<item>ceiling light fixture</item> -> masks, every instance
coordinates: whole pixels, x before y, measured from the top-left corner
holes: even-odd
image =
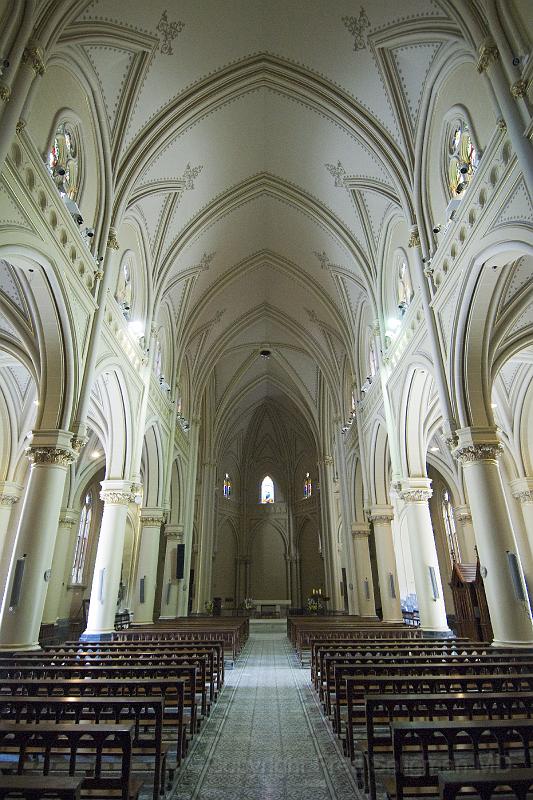
[[[262,359],[267,360],[269,359],[271,355],[271,351],[267,349],[262,349],[259,354]]]

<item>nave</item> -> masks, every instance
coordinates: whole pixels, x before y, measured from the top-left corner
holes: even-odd
[[[309,669],[302,669],[284,633],[252,633],[234,669],[227,671],[225,686],[215,710],[193,749],[176,787],[175,800],[329,800],[353,800],[360,797],[353,775],[322,715],[310,685]]]

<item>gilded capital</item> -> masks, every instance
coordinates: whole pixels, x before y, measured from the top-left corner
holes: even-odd
[[[117,236],[117,232],[114,227],[110,227],[107,240],[107,249],[119,250],[119,244]]]
[[[513,497],[521,503],[533,503],[533,478],[529,478],[522,478],[511,481],[510,485]]]
[[[528,92],[529,84],[527,80],[521,78],[511,85],[510,90],[512,96],[516,99],[522,98],[526,97]]]
[[[410,230],[410,235],[408,241],[408,247],[411,248],[420,246],[420,237],[419,233],[418,226],[414,225]]]
[[[390,524],[394,517],[394,510],[392,506],[384,505],[383,506],[375,505],[368,508],[367,515],[368,519],[375,525],[390,525]]]
[[[84,436],[74,435],[71,440],[71,444],[74,451],[79,454],[80,452],[88,441],[88,437]]]
[[[0,98],[3,102],[7,103],[10,99],[11,93],[10,87],[5,84],[1,83],[3,84],[0,84]]]
[[[45,67],[43,58],[44,54],[42,48],[35,44],[30,44],[23,52],[22,59],[22,63],[30,65],[37,76],[42,76],[45,71]]]
[[[30,445],[25,450],[27,457],[31,464],[68,467],[76,461],[78,455],[74,450],[53,446],[34,446]]]
[[[160,528],[162,523],[162,516],[151,516],[153,517],[148,516],[146,517],[142,516],[141,518],[142,528]]]
[[[480,74],[486,71],[492,63],[499,59],[499,52],[494,40],[488,38],[480,46],[478,52],[477,70]]]
[[[470,508],[468,505],[463,505],[461,506],[454,507],[453,511],[455,520],[461,523],[472,523],[472,518]]]
[[[432,494],[432,490],[424,488],[411,488],[400,491],[400,498],[404,500],[404,502],[427,502],[431,498]]]
[[[19,498],[18,496],[6,494],[0,494],[0,507],[11,507],[18,502]]]

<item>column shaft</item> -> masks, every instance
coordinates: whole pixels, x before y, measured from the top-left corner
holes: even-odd
[[[0,649],[38,649],[38,641],[55,543],[67,469],[77,456],[71,445],[72,433],[64,431],[38,431],[33,434],[32,443],[26,450],[31,462],[28,485],[10,564],[6,589],[0,614]],[[21,587],[16,599],[17,586]]]
[[[138,625],[147,624],[152,624],[153,620],[160,538],[163,513],[158,509],[143,509],[141,515],[141,536],[134,591],[134,611],[133,622]],[[142,582],[142,601],[141,598],[141,580]]]
[[[393,540],[391,522],[393,518],[393,510],[391,506],[372,506],[370,510],[370,519],[373,523],[379,584],[381,598],[383,621],[387,623],[397,623],[403,621],[400,598],[399,586]]]
[[[369,527],[365,524],[362,525],[352,524],[352,536],[354,557],[357,579],[357,584],[356,588],[359,602],[359,612],[362,617],[370,617],[375,618],[376,614],[372,573],[369,545]]]
[[[525,589],[523,573],[519,558],[514,559],[518,551],[505,496],[498,461],[502,448],[494,429],[463,428],[458,431],[458,446],[453,453],[463,466],[463,473],[470,504],[481,568],[493,631],[495,645],[530,645],[533,641],[533,623]]]
[[[177,617],[178,594],[178,582],[176,578],[176,564],[177,544],[182,539],[183,530],[181,526],[173,526],[167,525],[165,528],[165,537],[166,541],[165,552],[164,572],[163,574],[160,619],[173,619]]]
[[[406,504],[408,532],[413,564],[413,568],[420,618],[421,627],[427,632],[444,633],[449,632],[444,601],[442,583],[428,501],[431,494],[430,479],[421,478],[402,480],[402,490],[400,495]]]
[[[464,505],[453,508],[456,525],[456,530],[462,563],[476,563],[477,556],[474,529],[472,522],[472,517],[469,505]]]
[[[102,481],[101,497],[104,505],[92,583],[87,627],[81,638],[83,640],[98,640],[112,638],[120,581],[128,506],[134,499],[131,483],[123,481],[110,481]]]
[[[72,509],[63,509],[60,514],[50,578],[43,615],[43,624],[56,624],[60,615],[59,611],[63,594],[66,590],[65,581],[66,572],[72,565],[73,527],[77,516]]]

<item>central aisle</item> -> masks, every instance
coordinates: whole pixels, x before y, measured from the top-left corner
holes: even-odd
[[[234,670],[227,670],[224,689],[178,778],[173,796],[179,800],[350,800],[360,796],[347,764],[337,748],[334,738],[322,717],[310,686],[309,669],[300,669],[287,638],[278,634],[252,634]]]

